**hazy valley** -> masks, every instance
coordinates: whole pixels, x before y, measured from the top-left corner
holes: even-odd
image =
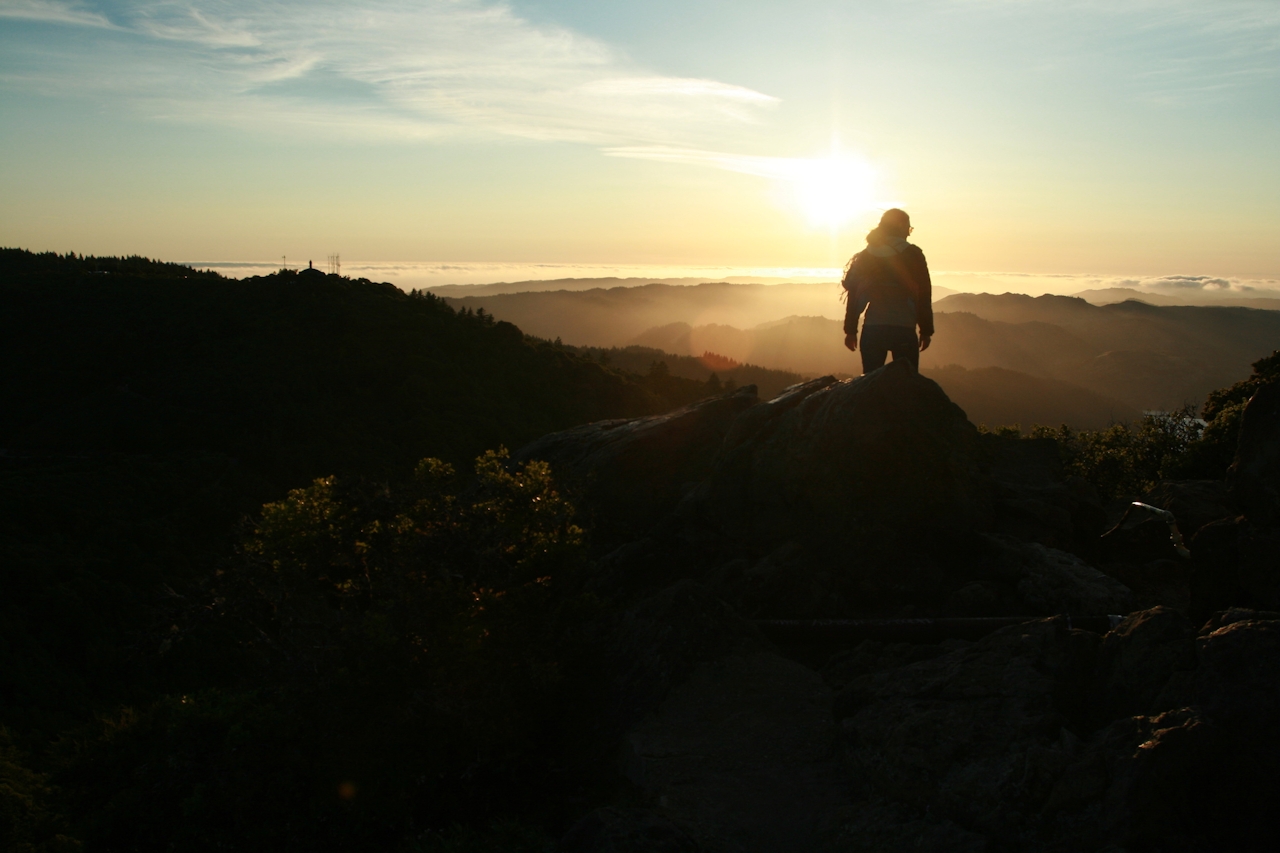
[[[1228,306],[1155,306],[1135,301],[1096,305],[1076,297],[951,293],[934,299],[937,333],[921,360],[921,370],[936,379],[978,423],[1062,423],[1093,429],[1113,421],[1130,420],[1145,410],[1169,410],[1202,403],[1209,392],[1247,371],[1249,364],[1280,342],[1280,311]],[[447,299],[454,307],[482,308],[538,336],[594,348],[641,346],[695,359],[710,353],[740,362],[804,376],[859,374],[858,356],[844,349],[838,286],[808,284],[772,285],[715,283],[689,286],[654,284],[637,287],[486,295]]]

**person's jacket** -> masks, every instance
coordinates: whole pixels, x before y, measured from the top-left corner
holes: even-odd
[[[867,319],[872,322],[876,313],[904,320],[903,325],[919,326],[921,336],[931,336],[935,333],[931,300],[931,280],[924,254],[920,248],[903,240],[896,240],[891,244],[871,246],[856,255],[851,264],[846,279],[848,298],[844,327],[845,335],[856,333],[860,315],[872,305]]]

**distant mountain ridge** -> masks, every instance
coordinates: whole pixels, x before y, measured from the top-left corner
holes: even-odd
[[[655,284],[674,286],[694,286],[702,284],[761,284],[771,286],[783,284],[817,284],[830,287],[836,281],[808,282],[796,282],[792,279],[775,277],[751,276],[731,276],[722,278],[704,277],[613,277],[542,279],[481,284],[458,284],[432,285],[429,290],[439,296],[457,298],[512,293],[557,291],[576,291],[622,287],[633,287]]]
[[[1142,409],[1171,409],[1188,402],[1200,403],[1211,390],[1228,384],[1257,358],[1274,349],[1280,338],[1280,312],[1230,306],[1154,306],[1133,300],[1099,307],[1076,297],[973,294],[958,294],[939,301],[934,309],[954,334],[939,334],[935,340],[938,361],[969,366],[1001,366],[1070,381],[1117,398]]]
[[[1114,422],[1134,420],[1142,414],[1136,406],[1071,382],[1014,368],[1022,358],[1019,350],[997,351],[986,360],[1000,362],[1001,366],[979,364],[971,369],[954,363],[937,368],[926,359],[922,372],[939,383],[950,397],[965,410],[971,420],[991,426],[1017,424],[1028,427],[1034,424],[1058,425],[1065,423],[1077,428],[1102,429]],[[709,350],[754,363],[787,363],[805,375],[832,373],[842,377],[860,373],[859,358],[844,348],[839,321],[810,317],[791,317],[745,330],[719,325],[694,328],[681,322],[651,329],[636,338],[634,344],[679,353]],[[970,315],[939,315],[938,321],[945,334],[952,334],[953,321],[970,319]],[[1061,331],[1050,325],[1044,332]]]
[[[1072,295],[1096,305],[1104,305],[1131,300],[1136,300],[1159,306],[1224,306],[1253,308],[1265,310],[1280,310],[1280,298],[1271,297],[1229,296],[1221,296],[1214,292],[1207,293],[1198,289],[1189,289],[1186,294],[1176,295],[1139,290],[1132,288],[1113,287],[1081,291]]]
[[[625,287],[549,290],[454,297],[437,288],[431,289],[455,308],[484,309],[498,317],[513,322],[528,334],[585,346],[622,346],[652,327],[681,321],[696,326],[714,322],[745,329],[790,316],[844,317],[843,290],[837,283],[783,283],[777,284],[710,282],[690,285],[655,283]],[[939,287],[935,299],[953,292]]]
[[[1114,402],[1117,411],[1167,410],[1202,401],[1211,390],[1228,385],[1280,342],[1280,311],[1224,306],[1156,306],[1135,301],[1098,306],[1078,296],[952,293],[935,298],[936,336],[921,362],[926,371],[957,365],[970,371],[994,368],[1071,385]],[[708,350],[741,362],[810,376],[860,373],[859,358],[842,347],[840,288],[820,285],[739,285],[720,283],[682,287],[654,284],[631,288],[506,294],[447,301],[456,307],[482,308],[534,334],[584,347],[646,346],[683,356],[699,356]],[[1102,404],[1088,403],[1080,417],[1093,424]]]

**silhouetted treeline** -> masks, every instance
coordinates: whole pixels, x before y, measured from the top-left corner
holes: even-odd
[[[57,276],[100,275],[124,275],[134,277],[149,277],[217,280],[223,278],[216,272],[198,270],[183,264],[156,261],[140,256],[115,257],[87,256],[72,252],[62,255],[52,252],[37,253],[15,248],[0,248],[0,267],[6,276],[19,275]]]
[[[209,274],[168,276],[170,264],[142,273],[93,275],[100,259],[34,256],[9,250],[0,265],[0,352],[6,364],[23,366],[0,375],[0,445],[11,452],[86,455],[199,451],[229,454],[285,487],[324,473],[397,469],[429,454],[462,463],[489,447],[522,441],[572,423],[662,410],[668,403],[630,379],[565,350],[526,339],[516,327],[470,311],[457,313],[429,293],[406,294],[387,284],[286,272],[236,281]],[[136,271],[142,259],[127,261]]]

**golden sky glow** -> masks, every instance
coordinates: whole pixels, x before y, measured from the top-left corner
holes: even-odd
[[[1139,0],[1113,6],[1076,0],[879,2],[660,0],[647,4],[442,0],[257,4],[245,1],[0,0],[0,244],[206,261],[342,256],[373,261],[837,267],[887,205],[906,207],[934,267],[1042,273],[1280,277],[1280,110],[1280,5],[1248,1]]]

